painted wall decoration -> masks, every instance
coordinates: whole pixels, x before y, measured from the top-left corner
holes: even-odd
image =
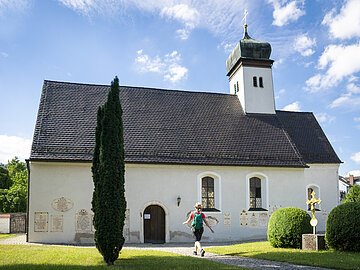
[[[240,214],[240,225],[243,226],[247,226],[248,224],[248,215],[246,211],[244,209]]]
[[[231,214],[229,213],[224,213],[224,226],[231,226]]]
[[[48,212],[35,212],[34,215],[34,232],[48,232]]]
[[[72,208],[74,204],[71,200],[64,197],[59,197],[61,198],[54,199],[51,205],[52,205],[52,208],[57,211],[64,212],[68,211]]]
[[[84,209],[81,209],[76,215],[76,231],[82,233],[90,233],[92,230],[92,215],[88,213],[88,211]]]
[[[63,232],[63,215],[51,215],[50,221],[51,221],[50,231],[53,232]]]

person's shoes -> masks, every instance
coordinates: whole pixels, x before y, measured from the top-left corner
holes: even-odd
[[[197,251],[193,251],[193,255],[197,255]]]
[[[204,257],[205,251],[204,249],[201,249],[201,253],[200,251],[201,257]]]

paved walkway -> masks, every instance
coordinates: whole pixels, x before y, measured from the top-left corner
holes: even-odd
[[[159,245],[145,244],[140,245],[136,244],[128,244],[123,247],[129,249],[141,249],[156,250],[175,253],[181,255],[195,257],[201,259],[207,259],[213,261],[222,263],[241,267],[250,269],[267,270],[281,269],[282,270],[329,270],[328,268],[324,268],[305,266],[289,264],[290,263],[279,262],[235,256],[219,255],[211,253],[205,253],[205,257],[196,256],[192,255],[193,249],[193,245],[188,243],[181,243],[175,244],[172,243],[168,244]],[[34,245],[43,245],[41,244],[26,243],[26,235],[18,235],[18,236],[11,238],[0,240],[0,244],[11,244]],[[204,244],[204,249],[211,246],[211,244]]]

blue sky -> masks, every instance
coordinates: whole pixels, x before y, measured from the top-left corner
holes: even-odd
[[[229,93],[229,84],[226,75],[225,62],[230,52],[243,35],[243,13],[247,10],[248,31],[251,37],[269,42],[272,46],[273,74],[277,110],[310,111],[314,113],[343,163],[339,171],[341,175],[356,170],[360,173],[360,82],[360,0],[186,0],[181,1],[163,0],[151,1],[135,0],[0,0],[0,162],[5,163],[16,155],[23,159],[28,158],[35,124],[43,80],[52,80],[102,84],[109,84],[116,74],[122,85],[141,86],[197,91]]]

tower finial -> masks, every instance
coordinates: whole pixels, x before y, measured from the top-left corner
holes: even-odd
[[[247,20],[248,12],[246,8],[244,11],[244,18],[243,16],[244,25],[247,25]]]
[[[247,25],[248,27],[247,23],[247,19],[248,13],[247,9],[244,10],[244,15],[243,19],[244,23],[244,37],[247,37],[248,36],[247,29]]]
[[[244,16],[242,20],[244,21],[244,38],[250,38],[247,32],[247,24],[246,19],[249,14],[249,13],[246,8],[244,11]]]

